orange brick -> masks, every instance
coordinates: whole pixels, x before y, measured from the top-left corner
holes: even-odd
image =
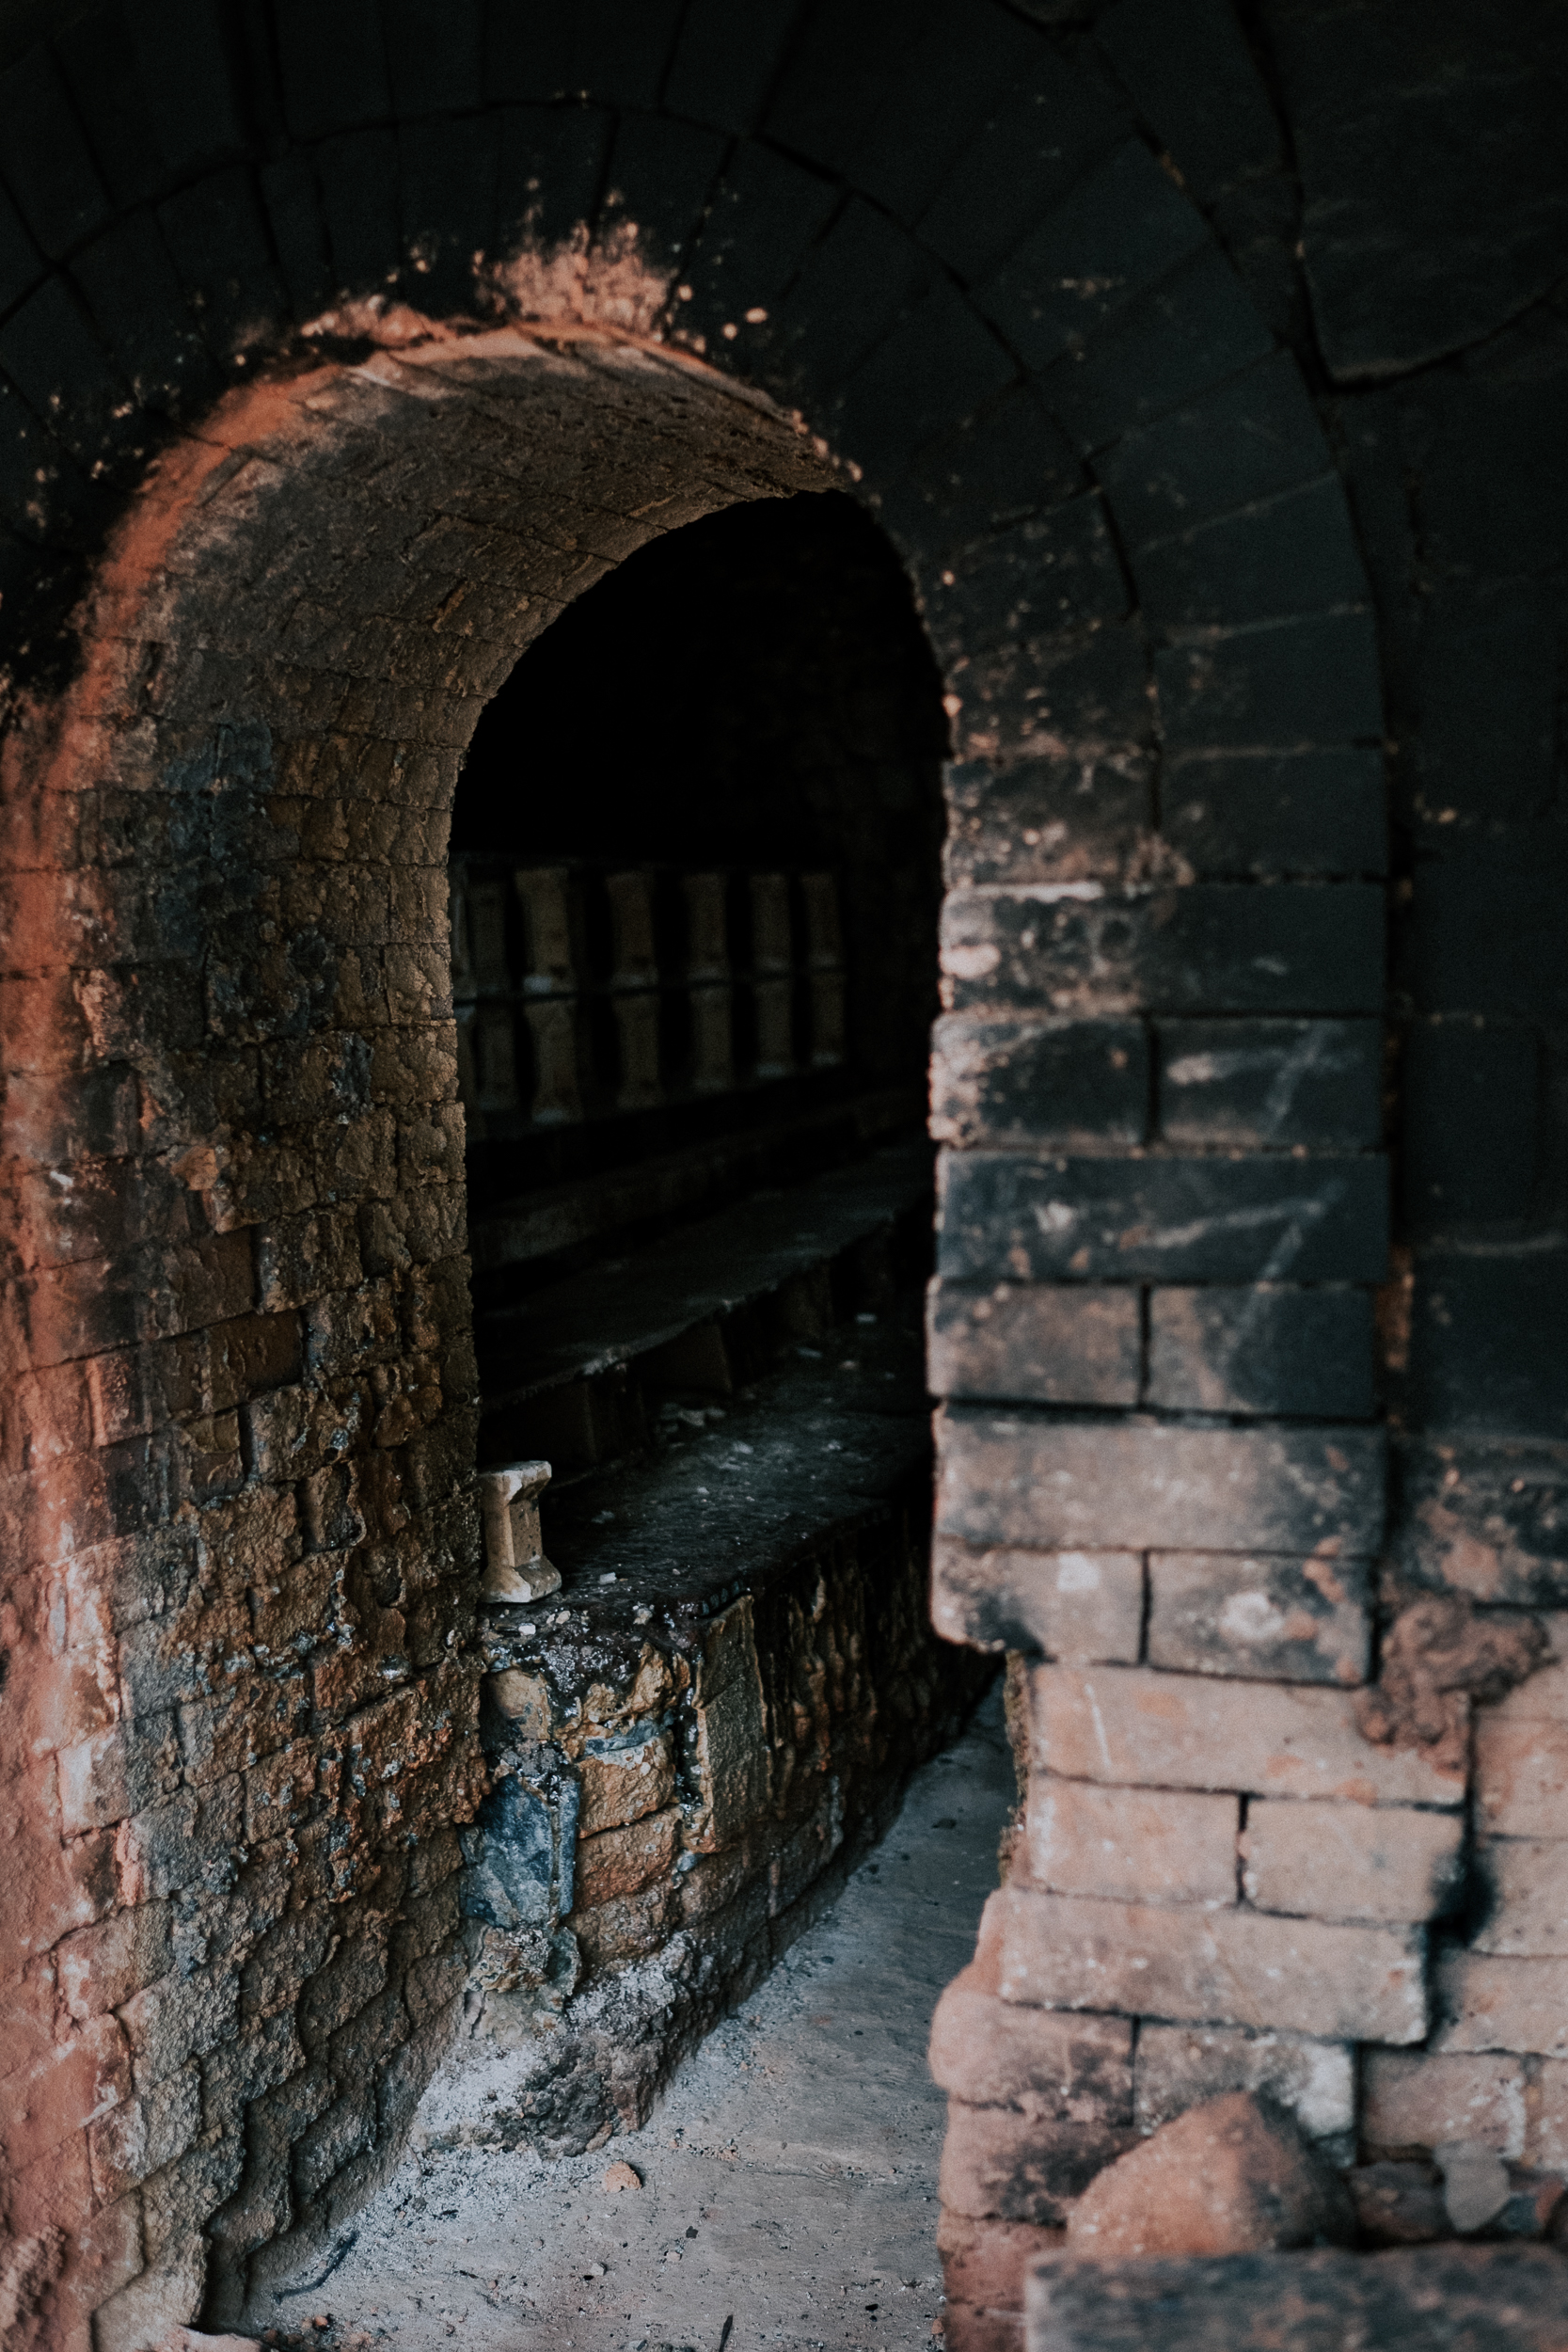
[[[1030,1882],[1057,1893],[1147,1901],[1227,1906],[1237,1902],[1238,1799],[1229,1795],[1119,1788],[1114,1789],[1036,1772],[1030,1776],[1024,1851]]]

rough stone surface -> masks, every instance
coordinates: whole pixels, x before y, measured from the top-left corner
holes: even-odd
[[[1350,2241],[1355,2224],[1344,2185],[1285,2114],[1248,2092],[1233,2092],[1194,2106],[1099,2174],[1077,2203],[1068,2220],[1067,2244],[1069,2252],[1108,2263],[1162,2256],[1245,2253],[1265,2249]]]

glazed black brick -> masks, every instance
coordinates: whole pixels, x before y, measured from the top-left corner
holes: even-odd
[[[908,24],[901,24],[892,48],[897,60],[887,100],[865,127],[847,166],[856,185],[908,224],[917,221],[950,177],[963,151],[1009,99],[1056,64],[1037,30],[997,9],[987,8],[956,20],[950,11],[939,9],[920,40],[912,40]]]
[[[103,515],[107,492],[82,475],[68,453],[34,414],[19,390],[0,374],[0,509],[29,542],[45,541],[65,548],[84,544]],[[34,564],[39,564],[35,543]]]
[[[968,424],[940,433],[918,453],[904,481],[880,492],[879,501],[888,527],[896,533],[902,524],[913,531],[923,550],[937,552],[965,547],[1001,525],[1065,500],[1084,483],[1082,463],[1031,388],[1013,385]]]
[[[1504,845],[1469,843],[1439,862],[1418,867],[1408,936],[1409,977],[1416,1002],[1424,1012],[1463,1010],[1541,1018],[1568,1013],[1568,961],[1561,949],[1561,913],[1568,900],[1568,853],[1555,827],[1517,828]]]
[[[150,112],[132,28],[123,7],[112,5],[96,8],[56,32],[53,44],[77,116],[85,131],[99,173],[117,210],[142,203],[164,191],[168,170],[152,139]]]
[[[309,139],[389,119],[392,110],[391,91],[376,0],[337,0],[337,5],[323,8],[316,0],[272,0],[286,119],[294,138]]]
[[[748,8],[745,40],[736,40],[731,0],[691,0],[682,21],[676,52],[665,78],[663,103],[673,113],[737,130],[749,129],[774,81],[787,40],[800,15],[799,0],[756,0]]]
[[[1327,445],[1293,358],[1278,352],[1157,423],[1136,432],[1097,456],[1094,469],[1106,488],[1125,540],[1133,546],[1183,530],[1197,521],[1270,497],[1324,473],[1329,464]]]
[[[1061,201],[996,275],[980,288],[977,299],[1029,367],[1040,369],[1092,337],[1098,327],[1205,243],[1202,216],[1181,197],[1141,142],[1126,142]]]
[[[1139,1144],[1146,1139],[1149,1093],[1148,1040],[1138,1022],[990,1021],[949,1015],[935,1025],[931,1083],[932,1132],[942,1139],[959,1144],[1089,1138]]]
[[[1197,1288],[1155,1287],[1148,1295],[1148,1403],[1159,1409],[1291,1416],[1319,1419],[1369,1419],[1374,1411],[1372,1297],[1367,1289]]]
[[[1458,1022],[1415,1024],[1404,1038],[1402,1072],[1402,1186],[1406,1217],[1419,1231],[1433,1232],[1480,1221],[1510,1223],[1527,1219],[1532,1207],[1542,1143],[1542,1059],[1540,1035],[1532,1026]]]
[[[43,276],[45,264],[9,198],[0,186],[0,313],[10,310]]]
[[[126,216],[75,257],[71,269],[97,328],[145,405],[157,408],[192,401],[215,389],[217,378],[195,320],[185,304],[175,270],[153,215],[140,210]]]
[[[1348,747],[1273,756],[1184,757],[1166,768],[1162,793],[1162,831],[1200,875],[1312,875],[1377,876],[1386,871],[1387,849],[1384,761],[1381,752]]]
[[[1147,543],[1132,561],[1141,600],[1150,621],[1165,628],[1250,621],[1320,612],[1336,605],[1366,602],[1367,580],[1351,530],[1344,490],[1335,475],[1235,515],[1203,523],[1179,536]]]
[[[486,21],[485,80],[487,96],[503,100],[546,101],[586,94],[608,104],[650,108],[656,105],[681,15],[679,0],[647,0],[647,6],[627,8],[614,0],[548,0],[538,9],[490,6]]]
[[[1269,168],[1279,159],[1279,127],[1233,9],[1223,0],[1199,0],[1176,14],[1161,0],[1121,0],[1095,20],[1094,38],[1144,118],[1157,128],[1161,142],[1178,161],[1184,181],[1201,202],[1233,181]]]
[[[1131,119],[1094,82],[1042,40],[1038,42],[1028,79],[1001,98],[954,164],[948,179],[919,223],[922,241],[969,283],[974,283],[1009,255],[1056,201],[1066,197],[1090,167],[1129,134]]]
[[[594,107],[560,109],[522,105],[500,112],[496,209],[497,251],[505,259],[528,237],[547,248],[564,239],[578,222],[592,222],[603,181],[612,120],[604,110]]]
[[[950,898],[942,914],[943,958],[953,1009],[990,1004],[1057,1009],[1062,990],[1122,998],[1152,1009],[1251,1012],[1352,1013],[1379,1010],[1383,993],[1383,894],[1374,884],[1275,884],[1260,885],[1196,884],[1143,898],[1041,898],[998,892]]]
[[[1339,1149],[1371,1149],[1382,1137],[1383,1032],[1379,1022],[1238,1021],[1175,1021],[1157,1024],[1159,1133],[1175,1143],[1281,1147],[1302,1143]]]
[[[143,117],[167,176],[183,178],[237,159],[245,150],[249,135],[236,73],[239,42],[230,49],[230,26],[202,0],[122,0],[122,11],[135,53]]]
[[[429,114],[471,112],[481,106],[483,97],[483,0],[380,0],[380,16],[392,104],[399,118],[406,120]]]
[[[767,377],[820,394],[829,386],[842,384],[904,311],[918,301],[932,277],[929,261],[908,235],[859,199],[851,199],[820,244],[811,251],[771,322],[756,331],[767,341]]]
[[[492,250],[496,204],[498,126],[494,115],[469,120],[417,121],[401,126],[397,136],[403,252],[413,259],[408,273],[409,289],[421,308],[442,311],[470,305],[474,296],[473,255]]]
[[[67,281],[57,275],[50,277],[0,328],[0,364],[39,414],[57,416],[59,434],[73,456],[87,469],[125,449],[141,423],[128,399],[129,389]]]
[[[1568,1248],[1526,1246],[1513,1252],[1489,1250],[1483,1257],[1425,1251],[1418,1256],[1407,1406],[1410,1425],[1427,1430],[1562,1441],[1568,1419]]]
[[[1235,746],[1260,750],[1376,740],[1382,736],[1382,697],[1376,643],[1369,617],[1334,613],[1217,636],[1166,649],[1156,658],[1163,727],[1171,751]]]
[[[1424,601],[1415,688],[1419,722],[1411,749],[1418,813],[1429,822],[1471,819],[1520,822],[1544,818],[1552,808],[1556,777],[1555,669],[1563,614],[1560,590],[1539,580],[1514,580],[1472,586],[1440,586]]]
[[[1041,396],[1084,451],[1095,450],[1267,353],[1273,341],[1225,257],[1205,245],[1185,257],[1178,268],[1090,336],[1086,348],[1070,350],[1039,376]]]
[[[748,144],[727,170],[685,275],[692,286],[692,299],[673,313],[677,329],[714,340],[726,323],[739,326],[738,351],[753,362],[768,332],[741,325],[747,309],[770,308],[838,209],[841,193],[832,183],[768,149]]]
[[[6,183],[33,237],[48,257],[57,260],[107,223],[110,208],[103,185],[80,127],[59,71],[49,53],[40,46],[0,75],[0,152]]]
[[[765,135],[785,150],[839,177],[861,178],[853,167],[869,133],[874,138],[879,116],[895,104],[900,65],[942,16],[936,0],[858,0],[853,11],[818,4],[805,11],[805,23],[790,44],[788,58],[762,125]]]
[[[198,309],[208,347],[221,363],[285,312],[285,299],[273,264],[266,225],[250,172],[236,167],[181,192],[159,208],[158,219],[186,296]]]
[[[610,153],[603,230],[618,216],[635,223],[641,231],[638,253],[654,264],[675,265],[698,229],[725,152],[726,141],[721,134],[655,115],[627,113],[620,117]]]
[[[1016,366],[993,333],[946,280],[940,280],[906,320],[899,323],[848,380],[835,405],[834,439],[841,450],[884,480],[900,469],[949,418],[974,414],[1015,378]]]
[[[1387,1270],[1387,1169],[1380,1156],[1244,1156],[1118,1160],[1065,1156],[1045,1159],[978,1150],[949,1154],[942,1161],[938,1265],[942,1278],[959,1279],[1377,1282]]]
[[[387,126],[356,131],[321,141],[314,154],[332,260],[334,287],[337,292],[384,292],[399,273],[404,259],[401,241],[398,142],[396,131]]]
[[[259,174],[261,195],[293,320],[304,324],[328,306],[333,293],[331,262],[314,168],[309,156],[292,150],[277,160],[262,166]]]

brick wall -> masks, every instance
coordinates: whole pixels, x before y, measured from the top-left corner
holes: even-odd
[[[439,880],[453,770],[482,705],[541,622],[654,532],[741,498],[816,485],[831,444],[912,567],[955,722],[937,1116],[949,1147],[936,1323],[944,1409],[943,1625],[1056,1660],[1041,1671],[1222,1708],[1235,1626],[1313,1621],[1242,1681],[1323,1727],[1404,1596],[1382,1587],[1381,1394],[1396,1437],[1395,1556],[1406,1583],[1458,1584],[1486,1610],[1562,1599],[1560,1002],[1539,954],[1563,838],[1544,689],[1560,614],[1560,186],[1542,115],[1562,61],[1451,0],[1404,56],[1373,19],[1295,0],[1173,21],[1150,0],[1084,10],[777,9],[740,51],[709,8],[567,9],[548,36],[465,0],[434,45],[406,8],[211,9],[122,11],[15,31],[0,85],[0,572],[9,644],[6,811],[8,1876],[7,2216],[45,2341],[137,2346],[268,2237],[341,2209],[387,2158],[440,2034],[456,1827],[474,1798],[467,1644],[471,1397]],[[1128,1893],[1018,1886],[998,1997],[1127,1951]],[[1445,1965],[1460,2040],[1485,2039],[1489,1971],[1522,2000],[1504,2052],[1538,2082],[1561,1959],[1463,1946]],[[1399,1163],[1413,1257],[1369,1323],[1384,1275],[1385,752],[1394,744]],[[1173,1909],[1232,1939],[1226,1981],[1249,1984],[1273,1917],[1249,1809],[1247,1883],[1212,1914],[1198,1831]],[[1153,1820],[1092,1745],[1069,1814],[1035,1809],[1025,1846],[1049,1879],[1107,1803],[1133,1845]],[[1516,1874],[1559,1824],[1543,1733],[1514,1727],[1528,1771],[1491,1763]],[[1415,2010],[1362,2015],[1347,1957],[1331,2041],[1382,2042],[1402,2082]],[[1170,1797],[1211,1824],[1261,1795],[1240,1766]],[[1407,1948],[1421,1982],[1417,1922],[1322,1924],[1336,1949]],[[1055,1651],[1058,1603],[1121,1650]],[[499,314],[571,328],[569,350],[515,341]],[[1432,66],[1491,42],[1475,95]],[[1133,1581],[1148,1581],[1148,1648],[1126,1649]],[[425,340],[437,315],[491,339]]]

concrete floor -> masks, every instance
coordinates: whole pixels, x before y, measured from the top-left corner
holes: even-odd
[[[321,2265],[251,2317],[251,2327],[326,2348],[394,2344],[400,2352],[460,2344],[466,2352],[682,2352],[929,2349],[942,2298],[934,2233],[944,2102],[926,2074],[925,2048],[935,1998],[972,1954],[980,1908],[997,1882],[997,1845],[1014,1791],[997,1685],[964,1740],[918,1774],[891,1835],[854,1875],[838,1904],[684,2068],[646,2127],[591,2156],[547,2165],[530,2153],[478,2150],[413,2153],[358,2221],[356,2236],[326,2278]],[[629,2161],[643,2185],[608,2191],[607,2169]]]

